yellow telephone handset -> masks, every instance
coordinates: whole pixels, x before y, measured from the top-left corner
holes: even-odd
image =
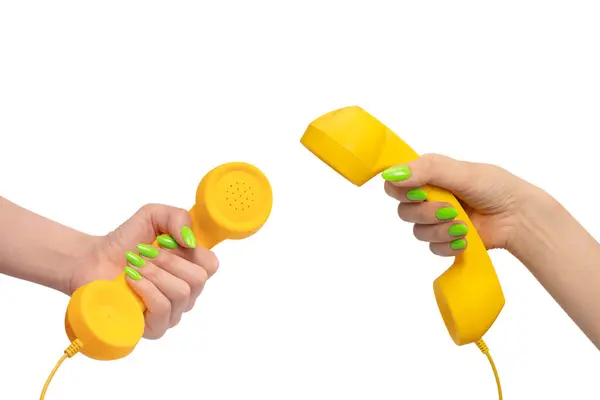
[[[458,345],[478,342],[494,323],[505,303],[503,292],[490,258],[484,245],[470,219],[454,195],[440,188],[425,186],[428,201],[450,203],[458,212],[457,218],[463,220],[468,227],[467,239],[468,243],[467,249],[455,258],[453,265],[434,281],[433,288],[438,307],[450,337]],[[399,137],[379,121],[360,107],[352,106],[330,112],[313,121],[308,127],[301,139],[301,143],[316,156],[352,183],[360,187],[372,178],[393,165],[407,163],[418,158],[418,154]]]
[[[243,239],[257,232],[268,219],[272,206],[272,190],[269,182],[264,174],[252,165],[240,162],[234,162],[221,165],[208,173],[202,180],[197,188],[195,204],[190,211],[192,218],[192,228],[199,246],[211,248],[225,239]],[[124,357],[131,353],[143,336],[145,305],[131,289],[123,273],[112,281],[95,281],[81,287],[74,292],[70,300],[65,317],[65,326],[68,337],[73,342],[80,343],[80,352],[91,358],[99,360],[112,360]]]

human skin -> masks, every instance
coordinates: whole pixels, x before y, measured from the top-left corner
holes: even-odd
[[[421,241],[429,242],[431,251],[438,256],[454,256],[464,251],[468,245],[460,228],[461,221],[455,220],[451,211],[438,215],[449,219],[442,220],[435,215],[437,210],[450,206],[446,203],[424,201],[421,187],[426,184],[446,189],[454,193],[464,207],[487,248],[503,248],[519,259],[599,350],[600,348],[600,245],[558,201],[540,188],[497,166],[456,160],[442,155],[428,154],[410,163],[393,167],[381,174],[386,180],[384,188],[388,195],[399,201],[398,214],[401,219],[414,224],[414,235]],[[450,227],[457,224],[451,231],[459,233],[456,237],[449,234]]]
[[[191,217],[186,210],[164,205],[153,204],[144,206],[115,230],[103,236],[95,236],[80,232],[39,215],[0,197],[0,273],[42,285],[70,295],[80,286],[98,279],[114,279],[128,266],[128,283],[144,302],[147,308],[145,315],[146,326],[144,336],[149,339],[158,339],[180,322],[182,315],[192,309],[206,282],[218,269],[218,260],[212,252],[197,245],[190,229]],[[151,246],[156,237],[164,233],[169,235],[162,242],[172,248]]]

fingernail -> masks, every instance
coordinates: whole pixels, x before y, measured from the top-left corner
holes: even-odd
[[[124,269],[126,275],[130,278],[136,281],[142,280],[141,279],[142,277],[140,273],[133,268],[129,266],[126,266]]]
[[[451,242],[450,246],[452,250],[458,250],[463,249],[466,245],[466,240],[464,239],[458,239]]]
[[[138,244],[137,248],[140,254],[145,257],[150,258],[154,258],[158,255],[159,251],[156,247],[150,245],[144,244]]]
[[[407,166],[403,165],[397,165],[399,166],[394,166],[387,169],[383,171],[382,176],[385,180],[394,182],[399,181],[405,181],[411,177],[411,171]]]
[[[178,247],[178,243],[169,235],[161,235],[157,237],[157,242],[163,247],[170,249],[174,249]]]
[[[439,208],[436,212],[436,217],[441,220],[448,220],[454,218],[458,215],[458,211],[455,208],[451,207],[441,207],[443,208]]]
[[[454,236],[461,236],[465,235],[468,231],[467,225],[463,224],[455,224],[451,226],[450,226],[448,230],[449,235]]]
[[[138,255],[130,251],[129,250],[126,254],[127,261],[131,264],[136,267],[142,267],[145,265],[146,261]]]
[[[410,200],[415,201],[421,201],[426,200],[427,196],[426,192],[422,189],[411,189],[406,193],[406,197]]]
[[[195,248],[196,246],[196,240],[193,231],[187,226],[183,226],[181,229],[180,233],[182,237],[183,240],[187,246],[191,248]]]

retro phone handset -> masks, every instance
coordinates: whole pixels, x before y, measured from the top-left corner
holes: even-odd
[[[94,281],[77,289],[70,298],[65,317],[65,329],[71,343],[51,373],[42,391],[40,399],[43,400],[50,382],[59,366],[68,358],[80,353],[97,360],[115,360],[129,355],[143,337],[145,304],[127,284],[124,272],[112,281],[102,280]],[[266,222],[272,209],[272,189],[266,176],[255,166],[241,162],[232,162],[218,166],[205,175],[197,187],[195,204],[190,211],[192,219],[192,229],[199,245],[209,249],[227,239],[240,240],[255,234]]]
[[[455,257],[454,264],[433,282],[434,295],[440,312],[448,332],[455,344],[460,346],[474,342],[488,359],[492,367],[496,381],[500,400],[502,395],[498,374],[483,337],[496,320],[505,303],[503,292],[491,260],[483,243],[470,219],[453,194],[441,188],[426,186],[425,190],[429,201],[450,203],[458,212],[458,218],[468,226],[467,240],[469,244],[464,252]],[[313,121],[308,127],[301,139],[301,143],[313,154],[353,184],[360,187],[369,180],[391,166],[409,162],[419,157],[417,153],[399,137],[378,120],[360,107],[350,106],[327,113]]]

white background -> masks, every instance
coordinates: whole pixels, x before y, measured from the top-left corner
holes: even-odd
[[[310,120],[339,107],[356,104],[371,112],[420,152],[438,152],[469,160],[496,163],[552,192],[597,238],[600,233],[597,193],[598,156],[595,144],[600,128],[600,10],[597,2],[513,1],[498,2],[256,1],[185,2],[181,1],[0,1],[0,195],[60,222],[93,234],[106,234],[148,201],[191,207],[197,183],[206,171],[221,163],[237,160],[254,163],[268,175],[276,195],[271,219],[261,232],[246,241],[224,243],[215,249],[222,264],[194,310],[159,342],[143,341],[131,356],[115,362],[97,362],[78,355],[64,364],[51,386],[46,400],[163,398],[184,399],[496,399],[496,387],[487,361],[475,346],[456,347],[447,335],[433,297],[431,283],[452,261],[431,255],[426,245],[412,238],[412,227],[396,219],[396,203],[384,195],[379,177],[358,190],[302,148],[299,140]],[[486,338],[501,374],[506,399],[598,399],[598,352],[520,263],[501,250],[492,253],[508,303]],[[67,297],[41,287],[0,277],[0,399],[36,399],[46,377],[68,343],[62,326]]]

